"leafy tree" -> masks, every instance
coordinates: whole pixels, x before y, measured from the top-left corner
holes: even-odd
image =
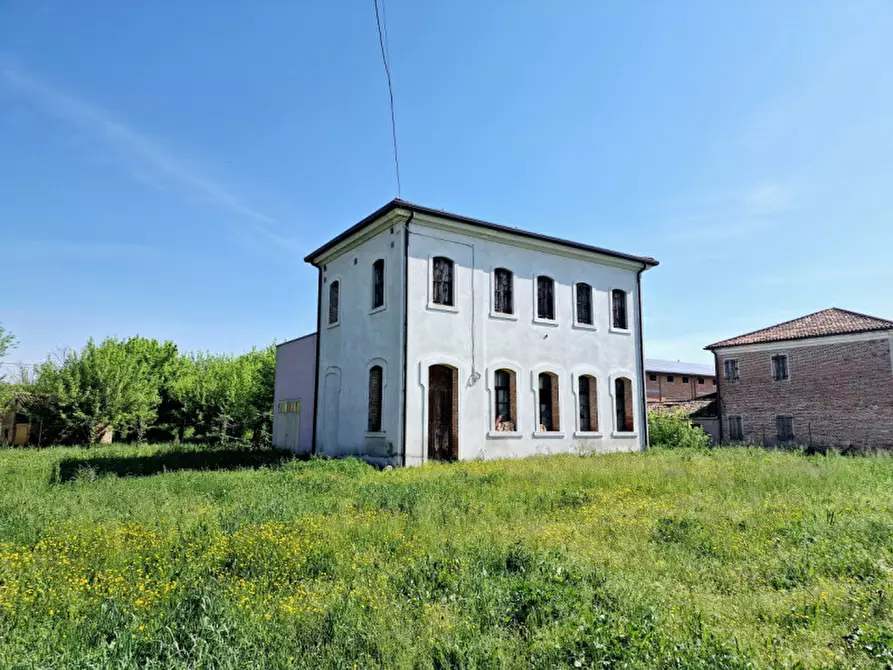
[[[109,338],[97,346],[91,338],[79,354],[70,352],[59,362],[49,359],[38,368],[34,391],[36,399],[32,412],[46,416],[48,426],[56,424],[61,438],[94,444],[108,431],[125,433],[139,426],[148,426],[154,422],[160,398],[147,361],[133,353],[134,346],[128,347],[128,343]]]
[[[657,412],[653,411],[648,414],[649,428],[649,436],[651,445],[656,447],[673,448],[707,448],[710,443],[710,438],[701,428],[693,425],[686,414],[680,412],[674,413]]]
[[[2,323],[0,323],[0,363],[8,352],[15,348],[17,342],[15,336],[9,331],[3,327]]]

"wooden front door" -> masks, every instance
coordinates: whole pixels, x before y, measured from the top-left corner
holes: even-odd
[[[452,368],[440,365],[434,365],[429,368],[428,427],[428,459],[446,461],[458,459],[457,437],[454,433],[454,406],[453,397],[456,390],[454,386],[454,372]]]

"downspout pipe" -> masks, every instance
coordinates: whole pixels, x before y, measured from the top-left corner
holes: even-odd
[[[404,255],[403,300],[403,382],[402,413],[402,425],[401,466],[406,467],[406,453],[408,424],[407,419],[407,402],[408,368],[407,354],[408,344],[408,315],[409,257],[408,253],[409,245],[409,226],[414,217],[414,210],[410,210],[409,218],[403,224],[404,236]]]
[[[648,449],[650,445],[648,426],[647,393],[644,347],[643,318],[641,284],[641,279],[642,273],[649,267],[643,264],[636,274],[638,311],[637,309],[639,358],[641,374],[641,417],[642,433],[644,437],[644,448]]]
[[[317,267],[318,271],[318,290],[317,321],[315,351],[314,399],[311,451],[311,456],[317,455],[317,418],[320,405],[318,397],[319,383],[320,344],[321,332],[321,300],[323,284],[323,272],[321,267]]]

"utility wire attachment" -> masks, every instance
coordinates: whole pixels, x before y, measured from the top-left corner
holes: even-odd
[[[380,15],[384,13],[383,0],[382,5],[381,13],[379,7],[379,0],[373,0],[379,41],[382,59],[387,80],[389,96],[393,146],[395,169],[397,188],[397,196],[401,198],[401,187],[399,165],[394,96],[389,61],[389,55],[385,35],[387,34],[386,17],[384,21],[384,31],[382,27],[382,19]]]

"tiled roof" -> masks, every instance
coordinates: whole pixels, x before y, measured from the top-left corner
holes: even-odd
[[[704,377],[705,376],[711,377],[715,376],[715,365],[692,363],[655,359],[645,359],[645,372],[663,373],[698,376]]]
[[[806,316],[709,345],[706,350],[725,347],[837,335],[861,333],[876,331],[893,330],[893,321],[878,318],[859,313],[837,308],[830,308]]]

